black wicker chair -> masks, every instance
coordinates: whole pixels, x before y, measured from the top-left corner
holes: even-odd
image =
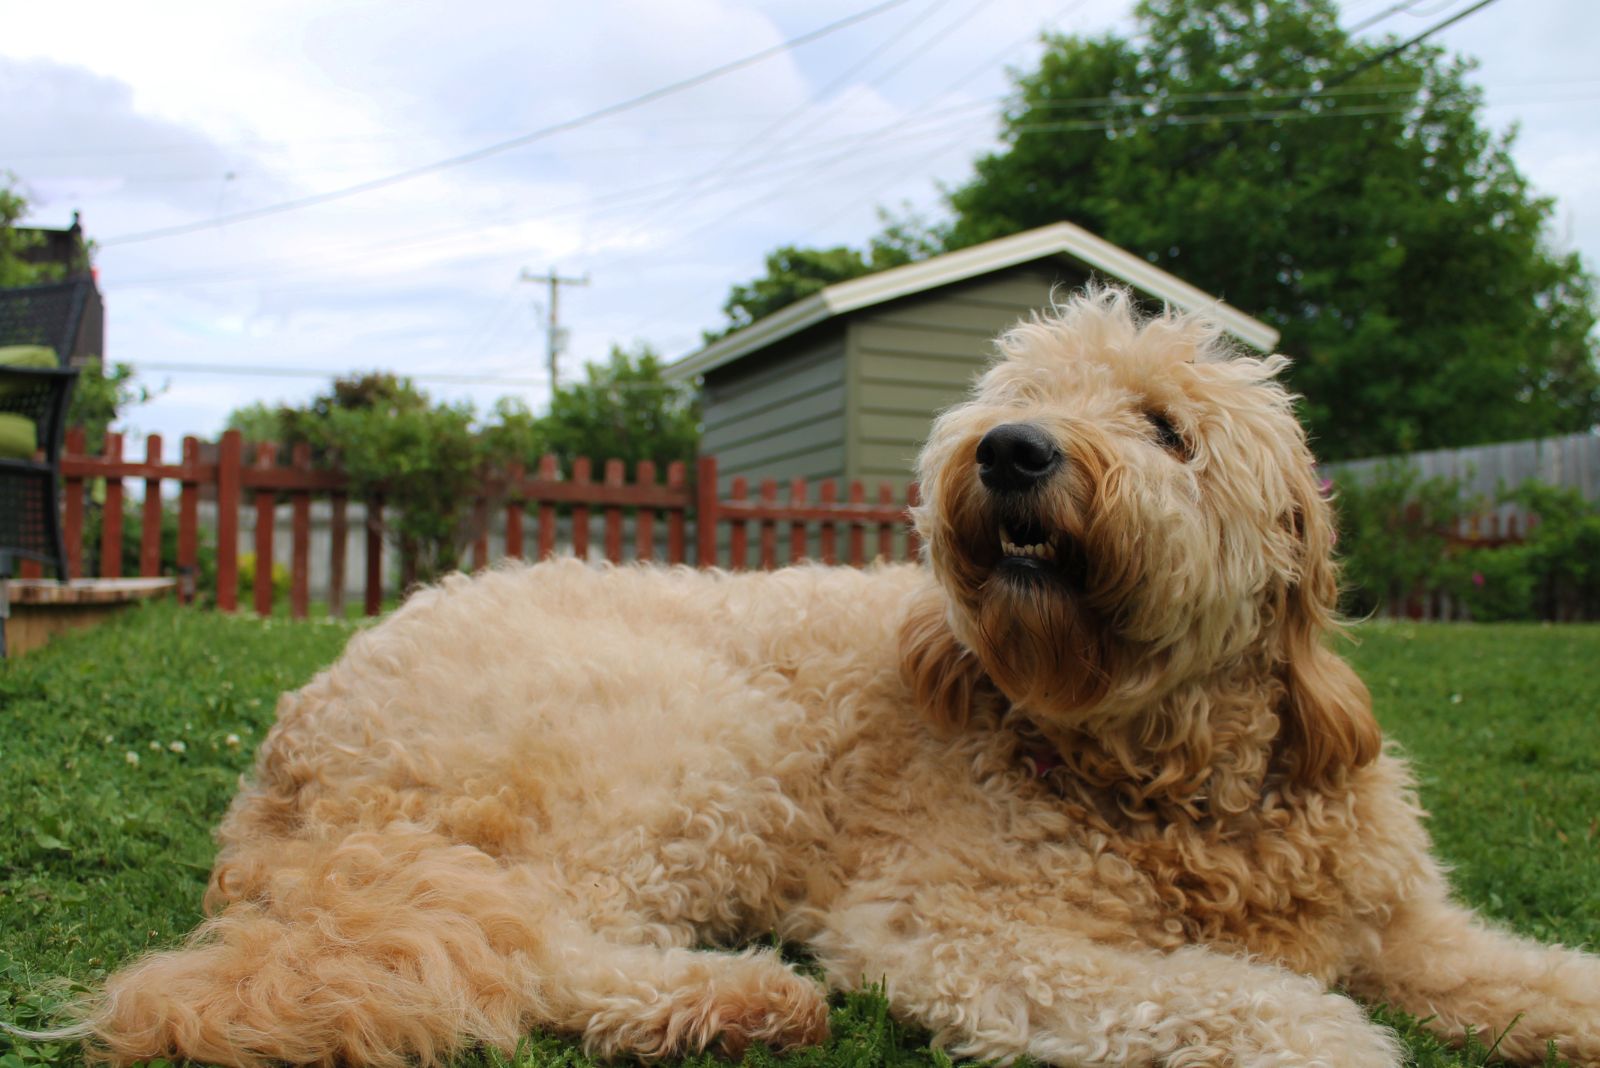
[[[0,416],[7,416],[9,450],[0,457],[0,580],[10,575],[13,558],[26,557],[53,566],[58,577],[65,582],[68,576],[65,546],[60,520],[60,463],[68,402],[78,369],[60,367],[17,367],[0,364]],[[16,447],[14,436],[19,427],[24,435],[32,423],[33,455],[25,455],[29,450]]]

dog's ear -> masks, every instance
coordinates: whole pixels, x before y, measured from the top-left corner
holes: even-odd
[[[1323,643],[1328,632],[1337,629],[1337,570],[1332,557],[1334,541],[1332,511],[1309,469],[1295,488],[1296,506],[1291,519],[1301,558],[1297,576],[1287,585],[1280,627],[1280,654],[1286,694],[1282,730],[1292,775],[1310,787],[1336,784],[1346,771],[1376,760],[1382,745],[1381,730],[1372,712],[1369,690],[1353,669]]]
[[[943,595],[933,588],[918,594],[909,606],[899,631],[901,675],[917,706],[937,725],[955,729],[966,724],[980,704],[986,706],[994,700],[995,691],[975,655],[959,641],[949,626]]]

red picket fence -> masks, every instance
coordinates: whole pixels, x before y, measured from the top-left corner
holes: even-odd
[[[591,558],[591,509],[601,513],[603,557],[614,563],[624,562],[625,513],[632,513],[634,533],[632,559],[650,561],[656,557],[658,523],[665,532],[665,564],[686,564],[692,524],[696,566],[748,569],[752,537],[762,570],[808,559],[860,567],[878,558],[917,558],[919,543],[893,487],[882,483],[872,501],[860,481],[850,482],[841,501],[835,481],[820,483],[814,501],[805,479],[790,480],[781,495],[776,479],[763,479],[752,498],[747,478],[733,478],[728,499],[719,496],[716,458],[700,457],[693,486],[681,461],[668,464],[663,482],[654,463],[642,460],[629,483],[622,460],[606,460],[597,482],[590,459],[578,458],[564,479],[553,456],[545,456],[531,476],[518,466],[487,476],[475,491],[472,567],[489,566],[491,509],[504,509],[505,556],[524,557],[530,519],[536,556],[541,560],[556,553],[559,508],[570,512],[570,551],[581,559]],[[121,434],[108,433],[102,456],[85,455],[83,431],[69,429],[62,461],[64,524],[70,576],[83,577],[85,481],[103,479],[105,487],[100,542],[101,577],[120,577],[125,482],[144,481],[139,560],[141,576],[161,575],[162,484],[178,484],[176,565],[182,600],[193,600],[199,553],[199,505],[203,492],[216,504],[216,605],[225,611],[237,610],[241,513],[253,515],[255,569],[252,606],[264,616],[274,609],[272,566],[277,508],[290,509],[290,613],[297,618],[309,614],[311,505],[314,497],[330,501],[329,607],[336,615],[343,612],[349,492],[343,473],[314,469],[303,445],[282,465],[273,444],[258,445],[249,459],[238,431],[224,433],[210,461],[197,438],[184,437],[177,463],[166,462],[160,435],[147,436],[144,460],[125,459]],[[366,500],[364,611],[373,616],[382,609],[384,536],[382,499]],[[908,484],[906,500],[915,504],[918,487]],[[780,532],[787,532],[787,553],[779,551]],[[719,561],[719,545],[725,544],[728,559]],[[810,527],[818,528],[813,553]]]

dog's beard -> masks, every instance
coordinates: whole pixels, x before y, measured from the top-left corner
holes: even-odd
[[[1014,565],[1002,563],[980,589],[973,621],[972,647],[992,680],[1013,703],[1035,715],[1060,721],[1094,704],[1109,689],[1111,674],[1111,647],[1105,631],[1084,605],[1082,597],[1056,576],[1019,576],[1011,572]]]

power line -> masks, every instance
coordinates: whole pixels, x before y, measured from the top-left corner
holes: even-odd
[[[688,200],[700,192],[707,181],[727,172],[731,166],[803,113],[812,104],[810,98],[763,128],[683,184],[682,189],[657,210],[664,213],[674,212],[680,203]],[[907,37],[910,26],[895,33],[830,80],[815,96],[819,100],[825,100],[833,91]],[[913,21],[913,25],[920,25],[933,13],[948,4],[951,0],[932,0],[931,4]],[[797,135],[812,127],[804,125],[801,130],[790,134],[787,139],[792,143]],[[824,105],[825,114],[833,105]]]
[[[347,187],[198,221],[103,239],[99,244],[109,246],[168,237],[306,208],[390,187],[425,175],[471,163],[598,121],[698,86],[810,42],[909,2],[909,0],[886,0],[874,6],[775,45],[679,81],[563,121],[471,151]]]
[[[673,197],[681,179],[676,178],[619,191],[585,201],[575,201],[512,218],[452,227],[422,235],[350,247],[336,260],[318,256],[318,266],[369,259],[375,251],[410,248],[535,219],[546,219],[603,206],[628,206],[626,202],[649,199],[652,194],[668,191],[662,202]],[[858,155],[862,134],[820,142],[821,151],[794,157],[776,166],[733,174],[701,191],[706,192],[741,185],[753,178],[781,177],[799,170],[814,174],[817,167]],[[306,258],[302,256],[232,265],[251,272],[245,275],[219,276],[218,271],[230,269],[224,266],[208,271],[137,277],[116,284],[128,288],[188,281],[220,282],[229,281],[251,281],[276,274],[303,274]],[[907,127],[904,122],[874,129],[866,135],[876,147],[947,134],[955,122],[929,128]],[[959,118],[958,122],[986,121],[987,115],[975,114]],[[282,271],[271,270],[281,264],[289,269]],[[266,269],[265,276],[256,269]]]
[[[1376,14],[1366,18],[1345,30],[1347,35],[1352,35],[1405,10],[1415,5],[1419,0],[1401,0]]]
[[[937,93],[925,96],[911,114],[921,112],[942,96],[951,93],[990,69],[994,69],[994,65],[1014,50],[1039,34],[1045,32],[1046,27],[1055,26],[1069,14],[1086,4],[1086,0],[1069,0],[1069,2],[1040,27],[1032,27],[1027,33],[1006,43],[1005,47],[982,62]],[[729,211],[718,212],[718,217],[709,222],[703,222],[676,239],[678,244],[682,246],[685,241],[711,229],[726,217],[738,217],[748,209],[765,202],[794,186],[795,182],[781,182],[776,189],[769,189],[751,200],[747,200]],[[865,133],[853,140],[853,147],[821,165],[828,166],[843,158],[853,158],[859,150],[866,149],[867,145],[883,144],[873,133]],[[923,45],[923,55],[927,46],[943,37],[970,18],[971,11],[966,11]],[[653,318],[656,312],[652,309],[640,317],[634,319],[625,333],[631,333],[638,326]],[[946,147],[940,147],[933,155],[947,151]],[[904,174],[904,163],[899,163],[899,167]],[[906,125],[902,119],[902,126]]]
[[[350,376],[361,372],[322,368],[258,366],[135,360],[132,365],[136,371],[153,371],[224,376],[302,378],[330,379]],[[545,378],[439,373],[410,373],[398,372],[404,377],[421,382],[434,382],[442,384],[540,386],[549,384]]]
[[[1498,0],[1477,0],[1479,1],[1431,26],[1422,32],[1351,68],[1335,79],[1324,84],[1321,88],[1330,88],[1348,81],[1352,78],[1370,68],[1382,63],[1448,27],[1485,8]]]
[[[981,75],[993,69],[994,65],[1023,45],[1061,23],[1066,17],[1081,8],[1087,0],[1070,0],[1065,6],[1059,9],[1041,25],[1032,27],[1024,34],[1009,41],[1005,45],[937,92],[924,97],[912,113],[926,110],[935,100],[955,92]],[[792,186],[793,182],[785,183],[761,196],[743,203],[726,215],[737,215],[782,193]],[[627,332],[631,333],[652,320],[660,311],[653,309],[634,320]],[[942,145],[932,153],[919,159],[913,166],[918,168],[949,149]],[[715,225],[714,221],[691,230],[689,234],[679,238],[679,243]],[[864,146],[873,138],[868,134],[858,139],[857,144]],[[957,19],[948,30],[966,20],[964,16]],[[906,173],[907,168],[901,162],[900,175]],[[841,211],[830,217],[829,222],[845,212]],[[859,200],[851,203],[845,210],[851,210]]]
[[[136,372],[151,371],[229,377],[308,378],[327,380],[353,377],[370,372],[371,368],[346,370],[302,367],[280,367],[135,360],[131,364]],[[462,385],[498,385],[522,387],[548,386],[549,382],[543,377],[456,374],[439,372],[411,372],[396,370],[390,372],[415,382]],[[610,382],[605,385],[610,390],[670,391],[676,388],[672,383],[641,382]]]

